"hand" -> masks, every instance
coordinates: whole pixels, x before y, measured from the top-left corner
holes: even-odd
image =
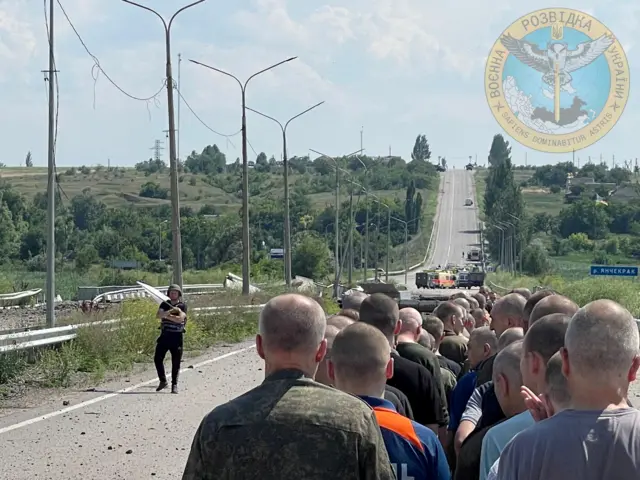
[[[463,321],[463,324],[466,329],[469,333],[471,333],[475,327],[475,321],[471,319],[467,318]]]
[[[552,416],[553,414],[548,407],[549,402],[545,398],[544,393],[538,396],[528,388],[522,385],[521,390],[521,394],[525,401],[525,405],[536,422],[539,422]]]

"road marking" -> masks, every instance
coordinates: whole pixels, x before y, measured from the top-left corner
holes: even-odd
[[[451,248],[452,235],[453,223],[453,218],[455,198],[455,169],[452,174],[453,179],[451,183],[452,184],[451,193],[451,214],[450,218],[449,239],[448,244],[447,255],[445,265],[449,263],[450,254]]]
[[[80,409],[109,399],[119,395],[133,391],[150,384],[158,382],[157,377],[143,382],[90,400],[71,406],[48,413],[44,415],[20,422],[0,429],[0,435],[24,427]],[[186,368],[180,370],[181,374],[198,368],[230,357],[247,351],[255,347],[255,344],[251,346],[233,351],[227,353],[207,360]]]

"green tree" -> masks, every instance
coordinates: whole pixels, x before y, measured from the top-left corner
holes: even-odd
[[[306,232],[302,232],[296,236],[292,252],[292,274],[317,279],[324,278],[330,272],[331,258],[331,253],[325,240],[321,238],[316,234]]]
[[[26,156],[25,161],[25,166],[28,167],[33,167],[33,163],[32,156],[31,152],[29,151]]]
[[[431,158],[431,153],[429,145],[425,134],[421,134],[417,136],[413,149],[411,157],[413,161],[424,162]]]

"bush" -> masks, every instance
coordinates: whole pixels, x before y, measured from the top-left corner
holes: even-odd
[[[548,273],[551,269],[551,264],[545,249],[540,245],[534,244],[524,248],[522,255],[522,268],[525,273],[532,275],[542,275]]]
[[[606,251],[601,250],[597,250],[594,252],[593,261],[594,263],[600,265],[609,265],[610,263],[610,259]]]
[[[561,192],[561,187],[557,185],[552,185],[550,188],[550,192],[554,194],[557,194]]]

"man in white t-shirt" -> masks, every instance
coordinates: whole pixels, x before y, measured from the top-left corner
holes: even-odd
[[[519,433],[502,451],[497,480],[613,480],[638,478],[640,471],[640,411],[630,408],[626,400],[630,383],[635,381],[640,364],[640,335],[634,318],[625,308],[610,300],[598,300],[583,307],[571,318],[565,339],[565,346],[560,350],[563,364],[562,368],[571,398],[571,407]]]

